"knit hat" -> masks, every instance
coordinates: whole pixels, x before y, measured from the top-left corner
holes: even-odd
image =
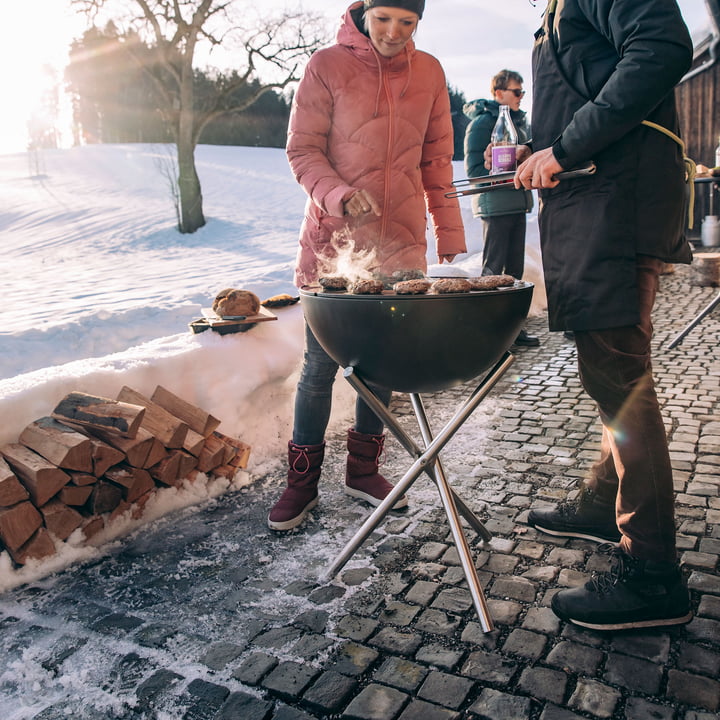
[[[416,13],[421,19],[424,10],[425,0],[364,0],[364,9],[367,10],[376,7],[396,7],[405,9]]]

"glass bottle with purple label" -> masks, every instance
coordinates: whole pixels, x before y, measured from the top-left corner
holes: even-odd
[[[517,168],[516,149],[518,141],[518,135],[511,118],[509,106],[505,105],[500,105],[498,118],[493,129],[490,140],[492,145],[492,165],[491,174],[497,174],[502,172],[513,171]]]

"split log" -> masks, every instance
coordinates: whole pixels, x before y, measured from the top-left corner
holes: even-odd
[[[109,444],[93,436],[90,440],[92,448],[93,474],[97,478],[102,477],[109,468],[122,462],[126,459],[125,453]]]
[[[88,395],[83,393],[73,392],[66,396],[58,405],[52,413],[53,417],[62,421],[66,420],[84,427],[102,430],[113,435],[119,435],[125,437],[134,437],[143,420],[145,413],[145,407],[136,404]]]
[[[29,501],[24,501],[10,508],[0,510],[0,538],[7,549],[13,551],[18,549],[31,538],[34,533],[42,526],[43,519],[36,507]]]
[[[106,473],[105,478],[119,487],[124,501],[131,503],[148,491],[155,488],[155,484],[149,472],[143,469],[134,467],[127,465],[120,465],[109,469]]]
[[[9,550],[9,553],[14,562],[19,565],[24,565],[30,560],[41,560],[51,556],[56,553],[55,545],[47,530],[41,526],[30,539],[21,547],[15,550]]]
[[[144,406],[146,412],[142,421],[142,426],[158,439],[165,447],[173,449],[182,447],[188,430],[187,424],[142,394],[124,385],[118,396],[118,401]]]
[[[151,399],[173,415],[186,423],[190,429],[204,437],[208,436],[219,426],[221,421],[206,412],[182,399],[170,391],[158,385]]]
[[[93,474],[69,472],[70,479],[70,483],[79,486],[84,486],[91,485],[97,482],[98,478]]]
[[[190,473],[197,468],[198,462],[198,458],[184,451],[179,451],[179,457],[180,459],[178,473],[178,478],[183,479],[187,477]]]
[[[146,506],[150,500],[156,494],[154,489],[139,497],[132,505],[131,517],[134,519],[139,519],[144,514]]]
[[[132,506],[128,501],[122,500],[118,506],[111,512],[107,523],[111,523],[123,515],[130,510]]]
[[[234,449],[234,454],[226,460],[226,464],[232,465],[237,468],[245,469],[248,464],[251,450],[251,446],[238,439],[216,431],[213,434],[223,441],[227,445]]]
[[[153,441],[150,447],[148,455],[142,467],[148,469],[158,463],[168,455],[168,451],[162,443],[158,439],[153,437]]]
[[[92,450],[90,440],[83,434],[51,417],[43,417],[28,425],[21,433],[19,437],[19,442],[37,453],[50,462],[61,468],[83,472],[91,472],[93,468]]]
[[[134,438],[127,438],[115,435],[115,436],[100,430],[93,430],[93,435],[97,438],[124,454],[126,462],[134,467],[144,467],[149,454],[155,443],[159,443],[148,431],[140,426]]]
[[[226,447],[224,443],[217,437],[213,434],[208,437],[198,458],[198,464],[197,469],[202,472],[208,472],[224,463]]]
[[[191,429],[189,429],[182,447],[187,452],[197,457],[201,452],[205,442],[205,437],[196,432]]]
[[[105,480],[101,480],[92,486],[92,490],[87,502],[85,508],[90,514],[99,515],[110,512],[116,508],[122,500],[122,491],[117,485]]]
[[[203,483],[208,478],[205,474],[196,469],[194,469],[183,479],[187,480],[190,484],[199,483]]]
[[[29,493],[32,500],[36,507],[40,507],[57,494],[60,490],[70,479],[69,475],[25,446],[17,443],[11,443],[0,448],[0,451]]]
[[[179,472],[181,461],[181,451],[177,450],[172,450],[160,463],[148,469],[150,474],[157,482],[167,486],[177,486],[181,485],[181,478]]]
[[[0,507],[9,507],[25,500],[29,497],[27,490],[25,489],[4,459],[0,456]]]
[[[100,515],[92,515],[85,518],[82,524],[81,528],[87,542],[98,533],[104,529],[105,525],[105,518]]]
[[[72,483],[70,483],[61,489],[57,497],[59,501],[69,506],[76,507],[83,507],[89,498],[92,491],[92,485],[77,486]]]
[[[237,467],[225,464],[217,467],[212,470],[212,475],[216,477],[223,477],[229,480],[233,479],[239,470],[239,468]]]
[[[45,526],[47,530],[61,540],[66,540],[72,533],[76,529],[82,524],[83,518],[80,513],[66,505],[58,499],[53,499],[44,505],[41,509],[41,513],[43,517]]]

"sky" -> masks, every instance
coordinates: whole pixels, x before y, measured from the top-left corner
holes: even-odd
[[[528,0],[504,0],[500,2],[485,0],[428,0],[416,39],[418,47],[435,55],[443,65],[450,85],[463,92],[468,100],[487,95],[491,77],[502,68],[514,69],[524,77],[526,90],[531,91],[530,54],[533,33],[538,26],[545,3],[540,0],[534,5]],[[86,21],[71,8],[70,0],[25,0],[6,4],[3,10],[5,33],[0,48],[0,96],[4,99],[0,127],[0,154],[23,151],[27,145],[27,124],[51,78],[61,79],[71,40],[82,35]],[[326,0],[320,4],[303,0],[262,0],[262,11],[298,7],[324,13],[332,35],[348,3],[344,0]],[[691,30],[706,23],[705,0],[679,0]],[[65,98],[61,126],[63,147],[71,142],[69,104]],[[530,96],[529,91],[522,106],[529,110]],[[236,0],[239,6],[247,0]]]

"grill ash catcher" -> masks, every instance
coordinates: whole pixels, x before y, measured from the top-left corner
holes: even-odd
[[[387,291],[377,295],[323,292],[320,288],[308,287],[299,290],[306,320],[318,341],[332,358],[344,369],[343,376],[392,433],[413,459],[412,464],[390,493],[365,521],[325,573],[325,580],[332,579],[378,526],[400,497],[405,494],[424,471],[436,485],[483,632],[490,632],[494,626],[461,523],[461,516],[483,541],[491,540],[491,535],[476,515],[454,491],[447,480],[439,454],[509,368],[514,359],[509,349],[525,322],[532,297],[533,283],[516,281],[514,285],[493,290],[431,295],[400,295]],[[481,378],[480,382],[443,428],[433,436],[420,393],[437,392]],[[418,423],[422,446],[414,440],[372,390],[373,385],[408,394]]]

